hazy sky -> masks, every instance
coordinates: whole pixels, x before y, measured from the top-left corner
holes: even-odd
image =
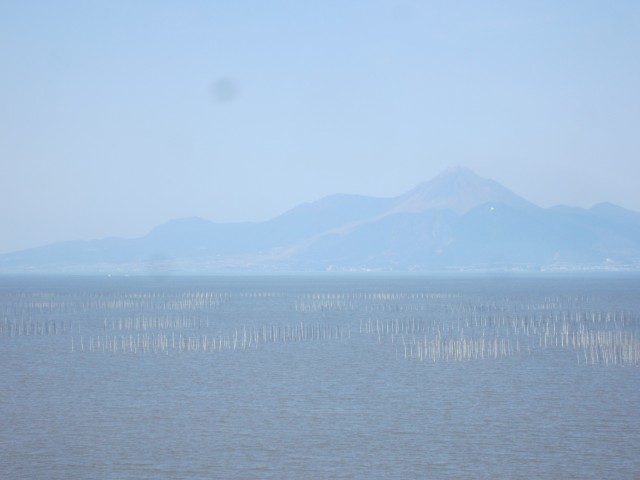
[[[153,227],[175,217],[201,216],[214,221],[266,220],[300,203],[338,192],[383,196],[396,196],[452,165],[466,165],[543,207],[559,204],[585,206],[606,200],[640,212],[640,4],[637,0],[427,1],[358,1],[178,0],[38,1],[1,1],[0,7],[0,253],[61,240],[143,235]]]

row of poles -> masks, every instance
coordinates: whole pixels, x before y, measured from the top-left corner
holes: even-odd
[[[605,316],[601,322],[591,324],[592,316],[583,316],[581,321],[556,321],[548,319],[529,320],[526,324],[524,319],[507,321],[483,322],[477,323],[467,320],[457,322],[402,320],[379,321],[375,320],[360,321],[359,332],[377,339],[378,344],[386,343],[395,346],[396,356],[421,361],[465,361],[504,357],[551,348],[573,351],[579,363],[613,365],[640,365],[640,333],[636,329],[618,329],[611,318]]]
[[[197,334],[187,335],[175,332],[167,333],[162,332],[122,335],[113,335],[109,334],[84,337],[71,337],[71,352],[147,353],[198,352],[218,352],[226,350],[243,350],[251,348],[258,348],[259,344],[325,341],[339,341],[351,338],[351,330],[347,327],[339,325],[307,325],[301,323],[297,325],[274,325],[255,327],[244,327],[237,329],[231,335],[217,335]]]

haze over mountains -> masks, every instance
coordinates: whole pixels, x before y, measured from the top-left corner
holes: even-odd
[[[110,238],[101,240],[64,242],[8,254],[0,255],[0,273],[205,273],[229,271],[366,271],[459,271],[482,270],[521,271],[560,270],[640,270],[640,214],[608,203],[599,204],[589,209],[566,207],[540,208],[494,181],[482,178],[465,167],[454,167],[398,197],[382,198],[342,194],[331,195],[315,202],[302,204],[266,222],[215,223],[199,218],[173,220],[157,227],[144,237],[133,239]]]

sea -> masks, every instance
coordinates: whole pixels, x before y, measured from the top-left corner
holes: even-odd
[[[611,276],[439,276],[364,274],[318,275],[240,275],[197,277],[0,277],[0,479],[398,479],[413,478],[640,479],[640,278]]]

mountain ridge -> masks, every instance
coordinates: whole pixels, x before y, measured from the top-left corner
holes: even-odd
[[[146,235],[135,239],[106,238],[101,240],[61,242],[31,249],[0,255],[0,273],[147,273],[151,272],[208,273],[223,271],[248,271],[389,270],[410,271],[527,270],[640,270],[640,213],[605,202],[587,208],[559,206],[543,209],[494,181],[481,177],[466,167],[453,167],[397,197],[384,198],[336,193],[313,202],[303,203],[265,222],[216,223],[199,217],[174,219],[157,226]]]

